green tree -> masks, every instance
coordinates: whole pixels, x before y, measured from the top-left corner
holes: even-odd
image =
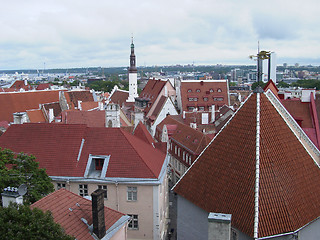
[[[16,154],[9,150],[0,148],[0,192],[3,192],[4,187],[18,187],[23,183],[27,185],[28,189],[27,193],[24,196],[24,203],[32,203],[40,199],[49,193],[54,191],[54,188],[50,178],[46,173],[45,169],[39,169],[39,163],[35,161],[35,157],[31,155],[31,156],[22,153]]]
[[[279,87],[282,88],[287,88],[291,85],[287,83],[286,83],[283,81],[282,81],[277,84],[278,89]]]
[[[36,208],[32,209],[28,206],[24,205],[11,204],[9,207],[5,208],[0,207],[0,235],[2,240],[10,239],[11,240],[32,239],[61,240],[70,240],[75,238],[65,234],[64,229],[58,224],[54,222],[51,212],[44,212],[41,210]]]
[[[266,83],[261,82],[257,83],[259,82],[255,82],[251,85],[251,89],[254,90],[255,90],[255,89],[259,84],[261,88],[264,88],[266,85]]]

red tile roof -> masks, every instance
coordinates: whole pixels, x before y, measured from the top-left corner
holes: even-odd
[[[13,122],[13,113],[18,112],[24,112],[31,109],[39,109],[39,104],[46,103],[50,103],[59,101],[59,91],[36,91],[32,92],[27,92],[5,93],[0,93],[0,121],[4,120],[9,122]]]
[[[153,116],[154,120],[155,120],[161,111],[168,98],[169,97],[161,96],[157,104],[158,105],[156,105],[151,117]]]
[[[91,110],[97,108],[98,108],[99,104],[98,102],[91,101],[89,102],[83,102],[81,103],[82,111],[86,111]]]
[[[49,109],[53,109],[54,115],[56,117],[60,115],[62,110],[61,111],[61,107],[59,103],[59,102],[54,102],[50,103],[47,103],[43,104],[43,106],[46,110],[48,115],[49,113],[48,114],[49,110]]]
[[[43,198],[31,205],[31,208],[38,208],[44,211],[49,211],[51,212],[55,222],[56,222],[62,226],[67,234],[74,237],[79,240],[95,239],[91,235],[87,225],[80,218],[84,218],[90,226],[92,223],[92,202],[84,198],[69,191],[64,189],[59,190],[54,192]],[[106,230],[112,227],[112,225],[118,221],[124,214],[106,207],[104,207],[105,222]]]
[[[119,104],[120,106],[120,107],[125,103],[128,98],[129,94],[129,92],[121,90],[118,90],[116,91],[111,95],[110,100],[113,104],[114,103]]]
[[[34,110],[27,110],[27,114],[31,123],[45,123],[46,121],[46,119],[42,111],[43,110],[39,110],[38,109]]]
[[[0,138],[0,147],[12,149],[15,152],[23,152],[29,154],[33,154],[37,159],[41,168],[45,168],[49,176],[66,176],[83,177],[89,156],[89,154],[96,155],[111,155],[106,176],[107,177],[134,178],[158,178],[165,159],[165,155],[155,148],[129,133],[119,128],[90,128],[85,125],[75,124],[16,124],[10,126],[6,132]],[[84,142],[79,162],[77,160],[83,138]]]
[[[82,111],[72,110],[62,111],[62,123],[69,124],[85,124],[89,127],[105,127],[105,111]]]
[[[70,109],[78,108],[78,101],[86,102],[90,101],[94,101],[92,93],[90,91],[86,91],[80,90],[82,91],[71,91],[65,92],[65,96],[68,104],[69,104]]]
[[[179,144],[191,152],[197,155],[198,154],[205,148],[210,141],[211,139],[207,136],[201,132],[186,125],[180,122],[175,119],[175,116],[169,115],[157,126],[158,131],[162,132],[163,126],[166,125],[168,129],[169,135],[172,131],[171,135],[171,139]]]
[[[28,83],[28,81],[26,85],[25,86],[25,81],[23,80],[16,80],[11,86],[10,88],[13,89],[18,90],[22,89],[26,90],[30,90],[31,88],[31,87]]]
[[[41,83],[37,86],[36,90],[43,90],[50,89],[50,87],[54,84],[50,83]]]
[[[260,129],[259,200],[258,231],[258,237],[265,237],[297,230],[320,216],[320,184],[320,174],[319,167],[310,156],[272,104],[263,93],[261,96]],[[176,193],[208,212],[232,213],[232,225],[249,236],[254,237],[255,199],[256,153],[256,134],[257,94],[253,94],[234,116],[225,128],[218,134],[174,188]]]
[[[134,130],[134,131],[133,135],[139,138],[145,142],[149,144],[154,144],[155,142],[153,138],[149,132],[144,124],[140,121]]]
[[[229,105],[228,81],[224,80],[207,80],[203,81],[195,80],[193,81],[189,80],[185,80],[181,82],[180,92],[181,91],[182,110],[188,111],[188,104],[196,107],[199,106],[205,106],[205,110],[208,110],[208,107],[215,105],[216,107],[220,107],[224,105]],[[189,101],[190,96],[192,98],[196,97],[198,101]],[[215,98],[223,98],[222,101],[215,100]],[[207,101],[203,100],[207,97]]]
[[[146,85],[139,95],[140,98],[150,99],[149,103],[153,103],[156,99],[160,93],[163,87],[165,86],[166,82],[166,81],[161,80],[149,79]]]
[[[311,109],[310,103],[302,103],[300,99],[289,99],[283,100],[282,98],[281,102],[283,105],[288,111],[292,116],[295,119],[300,119],[302,120],[302,124],[301,127],[304,128],[313,128],[312,118],[310,109]]]

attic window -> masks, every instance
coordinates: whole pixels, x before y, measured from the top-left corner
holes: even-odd
[[[110,156],[110,155],[104,156],[106,155],[92,155],[90,154],[88,159],[86,169],[84,175],[85,178],[89,178],[87,177],[94,178],[104,178],[106,174],[109,162]]]
[[[209,91],[211,93],[215,91],[211,88]]]
[[[217,92],[222,92],[221,88],[219,88],[218,87]]]
[[[201,92],[201,90],[200,89],[196,89],[196,92]]]
[[[192,92],[192,89],[188,89],[187,92]]]

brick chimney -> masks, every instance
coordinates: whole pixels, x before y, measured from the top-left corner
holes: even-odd
[[[104,206],[104,190],[102,189],[98,189],[91,194],[92,200],[92,209],[93,229],[93,234],[94,232],[99,239],[100,239],[104,237],[106,233],[105,225]]]

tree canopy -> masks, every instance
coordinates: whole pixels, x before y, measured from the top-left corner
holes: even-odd
[[[35,157],[31,155],[31,156],[22,153],[16,154],[9,150],[0,148],[0,192],[3,192],[3,189],[7,187],[18,187],[22,184],[26,184],[28,189],[26,195],[24,195],[24,203],[33,203],[49,193],[54,191],[54,188],[50,178],[46,173],[45,169],[39,169],[39,163],[35,161]]]
[[[9,207],[5,208],[0,207],[0,233],[1,239],[5,240],[8,239],[13,240],[28,239],[32,239],[63,240],[70,240],[75,238],[65,234],[64,230],[59,224],[55,223],[51,214],[49,211],[45,212],[41,210],[36,208],[32,209],[31,210],[29,206],[23,205],[11,204]]]

